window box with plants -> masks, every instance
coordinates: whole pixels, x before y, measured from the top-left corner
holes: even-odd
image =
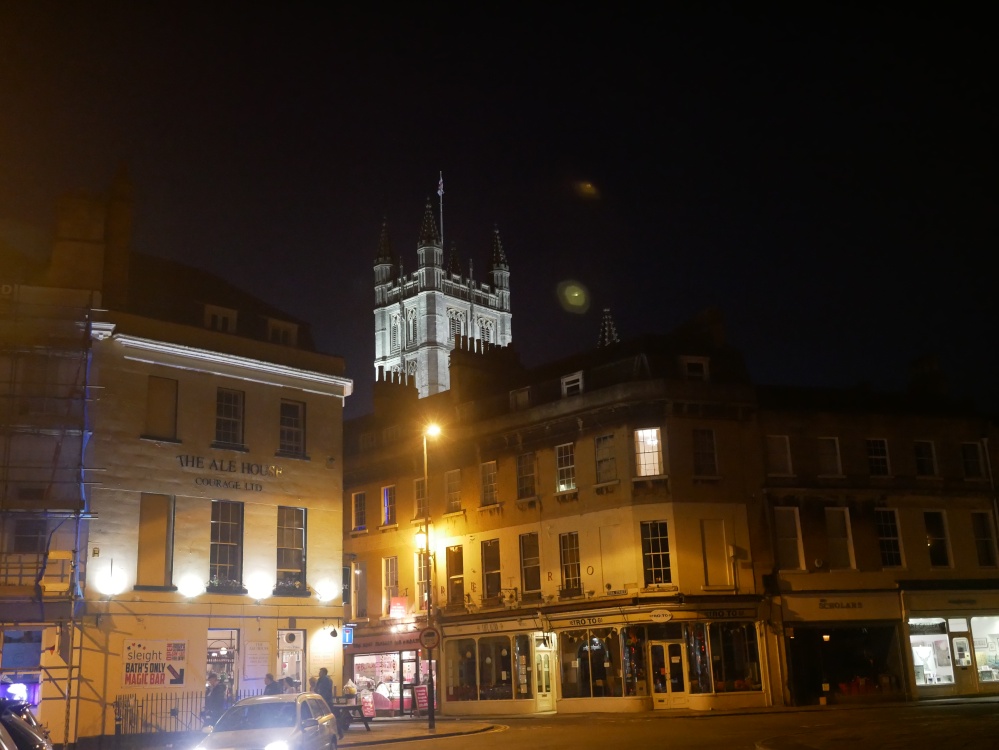
[[[210,593],[218,593],[244,595],[248,592],[241,581],[224,578],[213,577],[208,582],[206,586],[206,591]]]
[[[274,587],[273,592],[274,596],[299,597],[309,597],[313,593],[308,585],[302,581],[297,579],[286,579],[284,580],[278,580]]]

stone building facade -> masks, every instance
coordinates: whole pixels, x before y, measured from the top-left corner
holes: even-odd
[[[4,688],[27,690],[56,741],[86,743],[128,724],[145,731],[178,731],[201,728],[200,701],[208,672],[219,673],[231,696],[262,690],[265,672],[303,683],[323,665],[339,677],[342,653],[332,629],[342,622],[341,472],[343,403],[352,390],[341,359],[314,351],[308,325],[234,288],[223,278],[130,250],[130,187],[120,174],[108,196],[75,196],[61,206],[51,263],[45,276],[14,285],[3,307],[5,394],[0,601]],[[156,715],[135,713],[155,698],[160,709]]]

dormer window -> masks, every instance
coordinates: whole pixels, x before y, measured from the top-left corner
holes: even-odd
[[[581,394],[583,393],[583,375],[582,370],[568,375],[561,377],[561,384],[562,396],[565,397]]]
[[[204,325],[209,329],[226,333],[235,333],[237,320],[237,311],[232,309],[211,305],[206,305],[205,310]]]
[[[694,380],[705,381],[709,380],[709,359],[705,357],[681,357],[680,360],[683,377],[688,380]]]
[[[297,337],[298,325],[284,321],[268,319],[268,340],[273,343],[293,347],[297,345]]]
[[[530,404],[530,386],[514,390],[509,392],[510,404],[511,411],[517,411],[528,408]]]

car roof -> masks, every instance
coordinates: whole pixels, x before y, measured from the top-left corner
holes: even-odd
[[[322,700],[322,698],[318,693],[304,692],[305,693],[266,695],[260,695],[248,697],[241,700],[234,705],[239,706],[243,706],[251,704],[266,703],[285,703],[296,702],[304,698],[317,698]]]

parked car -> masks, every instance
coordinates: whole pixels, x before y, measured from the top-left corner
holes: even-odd
[[[337,750],[337,721],[324,699],[316,693],[300,693],[298,694],[262,695],[243,699],[228,709],[212,727],[206,727],[207,735],[194,750],[225,750],[231,748],[269,748],[273,750]]]
[[[26,701],[7,698],[0,698],[0,714],[9,712],[19,717],[42,733],[45,737],[50,738],[49,731],[43,726],[39,722],[32,710],[31,704]]]
[[[13,739],[1,723],[0,725],[0,750],[18,750],[18,749]]]
[[[0,723],[13,740],[17,750],[52,750],[52,745],[48,737],[44,735],[40,729],[31,725],[18,716],[6,710],[0,716]]]

